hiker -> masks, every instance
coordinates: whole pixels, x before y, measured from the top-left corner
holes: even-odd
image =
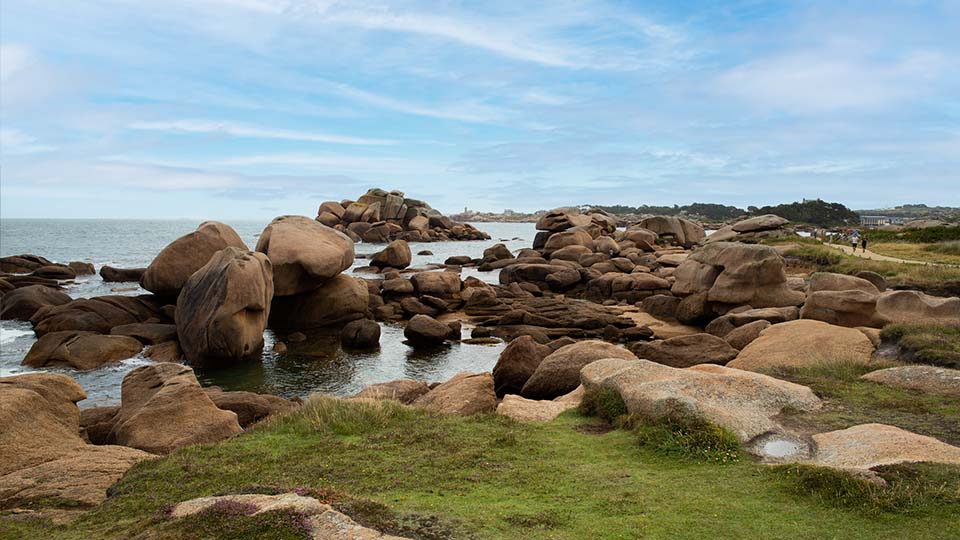
[[[859,241],[858,231],[854,231],[851,236],[851,241],[853,252],[855,254]]]
[[[861,236],[860,243],[862,252],[865,253],[867,249],[867,238],[865,234]]]

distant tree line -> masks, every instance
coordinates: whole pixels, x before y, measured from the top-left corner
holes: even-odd
[[[743,209],[733,206],[710,203],[695,203],[688,205],[658,206],[643,205],[635,207],[620,205],[607,206],[597,205],[591,206],[615,214],[629,214],[678,215],[713,221],[724,221],[744,217],[767,214],[776,214],[796,223],[803,223],[821,227],[854,226],[859,224],[859,214],[840,203],[832,203],[816,199],[793,203],[759,207],[753,206]]]

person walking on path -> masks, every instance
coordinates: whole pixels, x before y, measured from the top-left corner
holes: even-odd
[[[866,235],[864,234],[865,235],[861,235],[860,243],[862,252],[865,254],[867,249],[867,243],[868,243]]]
[[[851,242],[853,251],[855,254],[859,241],[859,237],[857,231],[854,231],[851,236]]]

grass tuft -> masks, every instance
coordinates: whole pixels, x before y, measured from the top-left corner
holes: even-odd
[[[627,414],[627,408],[625,403],[621,396],[616,391],[605,388],[590,388],[585,391],[580,406],[580,412],[585,416],[595,416],[613,424],[621,417]]]
[[[742,457],[742,448],[739,440],[733,433],[702,418],[693,415],[681,413],[672,413],[666,417],[653,420],[633,417],[633,430],[637,437],[638,443],[643,447],[651,449],[659,454],[697,463],[728,464],[740,461]]]
[[[827,507],[841,506],[869,514],[891,513],[904,514],[925,513],[960,504],[960,467],[956,466],[930,463],[916,463],[884,466],[874,469],[878,479],[838,469],[799,464],[783,465],[772,468],[773,473],[781,479],[787,489],[801,496],[813,498]]]
[[[960,326],[923,323],[890,324],[881,331],[881,339],[885,342],[897,345],[900,349],[904,360],[935,365],[955,369],[960,369]]]

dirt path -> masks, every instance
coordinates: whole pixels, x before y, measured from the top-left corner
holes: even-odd
[[[849,255],[872,260],[884,261],[911,264],[939,266],[957,267],[958,265],[945,264],[903,259],[883,255],[872,252],[868,249],[865,253],[860,247],[855,252],[850,245],[824,243],[825,246],[840,250]]]

